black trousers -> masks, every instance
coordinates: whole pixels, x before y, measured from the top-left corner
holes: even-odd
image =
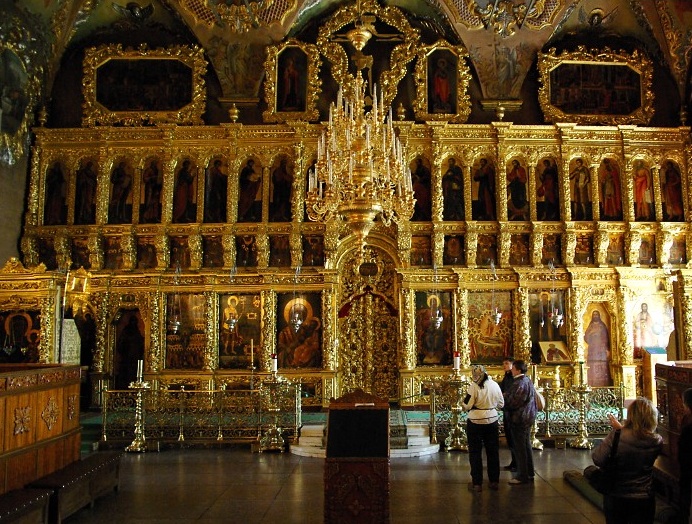
[[[477,485],[482,485],[483,481],[483,470],[482,449],[485,447],[487,466],[488,480],[492,483],[498,483],[500,473],[499,456],[499,424],[497,421],[490,424],[477,424],[467,419],[467,433],[469,456],[469,461],[471,469],[472,484]]]

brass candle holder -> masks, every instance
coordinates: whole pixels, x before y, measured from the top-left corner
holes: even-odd
[[[287,383],[286,379],[278,375],[278,372],[274,363],[277,360],[273,358],[272,369],[270,378],[264,381],[261,387],[265,390],[267,406],[267,411],[272,415],[272,423],[265,433],[260,439],[259,446],[259,452],[272,450],[279,451],[283,453],[285,449],[285,441],[282,435],[283,431],[279,424],[279,420],[281,408],[281,391]]]
[[[137,380],[129,384],[129,389],[136,390],[135,409],[134,438],[131,444],[125,448],[125,452],[135,452],[142,453],[146,451],[145,425],[144,418],[143,395],[144,391],[150,389],[150,383],[142,380],[141,373]]]
[[[467,435],[462,423],[462,402],[466,389],[468,383],[466,377],[462,376],[459,369],[455,368],[447,381],[449,394],[451,399],[452,427],[450,432],[445,441],[446,451],[457,450],[464,451],[468,451],[468,440]]]

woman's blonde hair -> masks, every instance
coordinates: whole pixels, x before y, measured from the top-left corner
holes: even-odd
[[[644,397],[637,397],[628,408],[627,420],[623,426],[631,428],[636,435],[643,437],[654,434],[657,427],[658,412],[656,408],[650,400]]]

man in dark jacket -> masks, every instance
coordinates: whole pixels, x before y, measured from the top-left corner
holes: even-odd
[[[504,470],[511,471],[516,471],[516,462],[514,448],[511,436],[510,425],[510,415],[509,410],[503,408],[503,422],[504,432],[507,444],[511,452],[511,463],[503,467]],[[504,377],[499,385],[504,396],[509,390],[514,380],[511,370],[513,361],[513,358],[508,357],[503,360]]]
[[[514,379],[509,391],[505,392],[505,408],[509,409],[510,429],[514,448],[517,471],[516,476],[509,481],[509,485],[517,485],[526,484],[533,481],[534,475],[531,435],[531,430],[535,422],[536,412],[535,390],[531,379],[526,375],[527,365],[524,360],[515,360],[512,365],[511,372]]]

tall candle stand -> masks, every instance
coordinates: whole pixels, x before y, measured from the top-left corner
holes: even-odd
[[[135,409],[134,439],[131,444],[125,448],[125,452],[135,452],[142,453],[146,451],[146,445],[144,427],[145,426],[143,412],[143,393],[150,388],[150,382],[143,381],[141,364],[138,369],[137,380],[129,384],[129,389],[136,390]]]
[[[542,451],[544,447],[543,443],[536,437],[538,430],[538,418],[536,417],[530,433],[531,443],[532,449]],[[534,385],[535,390],[539,393],[543,394],[543,388],[538,386],[537,379],[536,366],[532,364],[532,381]]]
[[[580,369],[580,383],[575,389],[575,390],[579,397],[579,416],[578,435],[572,439],[569,443],[571,447],[579,449],[591,449],[593,446],[593,442],[588,437],[588,432],[586,419],[587,405],[587,397],[591,390],[590,386],[584,381],[584,361],[579,361]]]
[[[266,389],[267,410],[272,416],[272,424],[261,438],[259,444],[259,452],[273,450],[284,452],[285,448],[285,442],[282,435],[283,431],[279,424],[279,419],[281,408],[281,390],[287,383],[286,379],[278,375],[276,355],[272,355],[271,362],[271,377],[262,383],[262,387]]]
[[[452,427],[449,434],[445,440],[446,451],[457,450],[464,451],[468,451],[468,442],[467,435],[463,426],[461,416],[463,410],[462,405],[463,396],[466,390],[467,382],[467,378],[462,376],[456,362],[454,368],[448,380],[448,389],[451,399]]]

